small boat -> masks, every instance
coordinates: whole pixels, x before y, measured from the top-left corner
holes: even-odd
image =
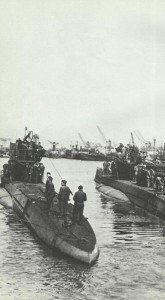
[[[73,204],[68,204],[67,213],[65,220],[60,214],[57,196],[55,195],[51,211],[47,209],[47,200],[45,197],[45,185],[42,181],[42,179],[44,168],[39,165],[39,171],[36,167],[36,159],[40,161],[44,152],[42,148],[36,148],[35,152],[33,148],[30,152],[30,143],[28,147],[29,154],[25,146],[25,151],[18,149],[20,147],[19,143],[23,146],[25,144],[18,142],[11,145],[10,158],[9,163],[4,165],[4,173],[2,179],[2,183],[3,187],[11,197],[13,202],[13,210],[20,218],[24,220],[27,226],[31,228],[40,239],[48,246],[79,261],[90,265],[95,262],[99,254],[99,250],[96,243],[96,238],[93,230],[87,219],[84,216],[81,224],[73,224],[72,222]],[[38,152],[42,149],[41,153]]]
[[[86,151],[87,152],[79,151],[75,151],[71,153],[71,157],[69,158],[77,160],[92,161],[104,161],[105,159],[105,155],[101,153],[90,153]]]

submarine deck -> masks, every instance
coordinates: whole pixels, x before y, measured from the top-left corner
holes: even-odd
[[[29,225],[33,227],[39,226],[42,227],[41,230],[45,230],[45,234],[47,234],[47,231],[52,231],[58,236],[62,236],[68,243],[85,251],[91,252],[94,248],[96,243],[96,238],[93,229],[85,217],[80,224],[72,224],[73,204],[69,203],[67,206],[67,212],[65,221],[60,215],[58,200],[55,196],[52,207],[50,211],[47,210],[47,201],[44,195],[45,187],[45,183],[37,184],[18,182],[14,182],[12,183],[8,184],[4,187],[12,197],[14,197],[15,201],[19,202],[19,196],[23,197],[28,198],[33,205],[31,205],[30,215],[35,214],[35,225],[33,220],[31,220]]]

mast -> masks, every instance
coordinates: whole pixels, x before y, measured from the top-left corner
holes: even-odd
[[[27,126],[25,126],[25,130],[24,137],[25,138],[27,134],[27,128],[28,130]]]
[[[154,156],[156,152],[156,138],[154,136],[153,142],[153,144]]]
[[[132,145],[134,146],[135,145],[133,133],[131,131],[131,137]]]
[[[99,126],[97,126],[97,128],[99,132],[105,143],[106,147],[106,149],[111,150],[112,145],[111,144],[111,140],[109,140],[111,139],[107,140],[104,134]]]

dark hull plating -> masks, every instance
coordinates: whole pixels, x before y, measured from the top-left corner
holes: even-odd
[[[17,182],[13,182],[15,183],[7,184],[5,187],[8,192],[12,197],[13,201],[13,209],[19,217],[23,219],[26,223],[37,235],[40,239],[46,243],[49,247],[54,248],[67,255],[78,260],[88,264],[92,263],[97,259],[99,252],[98,248],[96,244],[96,240],[95,235],[88,221],[84,218],[82,222],[81,226],[77,224],[68,226],[64,226],[64,221],[59,215],[57,199],[55,199],[51,212],[48,212],[47,207],[47,203],[44,194],[45,184],[32,184]],[[73,205],[69,203],[68,208],[68,212],[67,219],[71,220]]]
[[[138,186],[134,183],[130,181],[120,180],[116,180],[111,177],[113,176],[107,175],[103,175],[100,169],[97,169],[95,177],[95,181],[98,183],[103,184],[107,186],[110,186],[122,192],[127,196],[129,200],[139,207],[149,212],[149,213],[162,219],[165,219],[165,196],[161,195],[156,195],[152,189],[147,188]]]

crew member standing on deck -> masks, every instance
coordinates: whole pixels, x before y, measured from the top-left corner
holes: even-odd
[[[67,184],[67,181],[66,180],[62,180],[61,183],[61,185],[58,196],[59,202],[59,209],[61,214],[65,219],[66,214],[67,206],[69,199],[70,194],[72,194],[73,195],[70,189],[66,184]]]
[[[53,198],[55,197],[55,192],[54,185],[52,181],[53,181],[53,178],[50,176],[48,176],[47,180],[47,184],[45,192],[45,196],[47,200],[47,203],[48,211],[50,210],[52,202],[53,202]]]
[[[46,185],[46,190],[48,188],[49,182],[49,176],[51,176],[51,173],[49,172],[47,172],[47,176]]]
[[[82,220],[83,218],[84,202],[85,201],[87,201],[87,197],[85,192],[83,191],[83,187],[81,184],[78,188],[78,191],[75,193],[73,198],[74,202],[73,219],[73,223],[78,222],[79,225]]]

